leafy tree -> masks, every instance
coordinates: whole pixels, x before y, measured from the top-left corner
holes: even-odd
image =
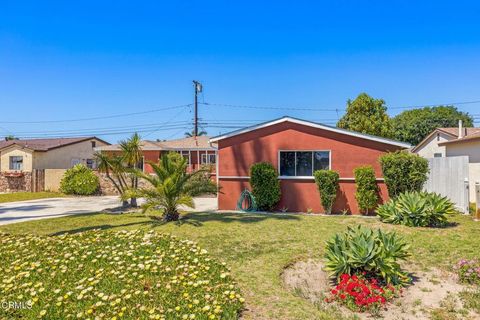
[[[398,140],[407,142],[413,145],[416,145],[424,139],[429,134],[438,127],[454,127],[458,126],[458,120],[462,120],[465,127],[473,127],[473,118],[467,113],[459,111],[453,106],[438,106],[436,107],[427,107],[418,109],[408,110],[401,113],[393,118],[392,121],[394,136]]]
[[[130,189],[124,194],[124,198],[139,197],[145,198],[146,202],[142,206],[144,213],[150,210],[159,209],[163,211],[163,220],[168,221],[175,221],[179,219],[180,214],[179,209],[182,205],[187,207],[194,208],[193,197],[203,194],[217,194],[217,185],[209,179],[198,179],[197,175],[206,175],[209,173],[202,169],[192,173],[186,173],[187,160],[179,154],[175,152],[170,152],[161,158],[159,163],[148,162],[153,169],[154,175],[147,174],[140,170],[136,170],[135,174],[149,183],[152,186],[136,189]]]
[[[18,138],[13,135],[9,135],[5,137],[5,141],[18,140]]]
[[[120,142],[120,147],[122,151],[122,156],[123,160],[127,167],[127,168],[135,170],[139,168],[139,164],[142,160],[143,154],[141,147],[141,140],[140,136],[135,132],[129,140],[124,140]],[[134,174],[130,174],[131,186],[132,190],[138,188],[138,176]],[[132,207],[137,207],[137,200],[134,196],[130,199],[130,203]]]
[[[392,130],[391,121],[387,113],[387,108],[385,105],[385,101],[381,99],[376,99],[365,93],[360,93],[356,99],[352,101],[350,100],[347,101],[347,110],[345,115],[337,122],[337,127],[373,135],[384,137],[392,137]]]

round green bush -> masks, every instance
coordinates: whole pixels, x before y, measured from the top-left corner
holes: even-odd
[[[270,162],[260,162],[251,166],[250,171],[250,184],[252,188],[252,193],[255,198],[258,210],[268,211],[272,211],[280,200],[281,194],[280,184],[277,171]]]
[[[61,181],[60,186],[60,191],[66,194],[83,195],[93,195],[98,191],[100,186],[98,178],[93,171],[82,164],[78,164],[73,167],[67,170],[64,175]]]
[[[379,158],[380,160],[382,171],[390,198],[394,198],[405,192],[421,191],[425,182],[427,181],[429,171],[428,164],[428,160],[421,157],[416,154],[410,153],[406,151],[398,151],[385,154]]]

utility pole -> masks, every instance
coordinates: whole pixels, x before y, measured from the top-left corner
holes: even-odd
[[[197,95],[202,92],[202,85],[199,81],[193,80],[194,88],[194,137],[197,137],[198,133],[198,99]]]

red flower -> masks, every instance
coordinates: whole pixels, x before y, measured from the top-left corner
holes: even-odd
[[[337,290],[333,289],[332,288],[331,292],[334,296],[335,295],[339,292]]]
[[[340,294],[340,297],[342,300],[346,299],[346,295],[344,294]]]

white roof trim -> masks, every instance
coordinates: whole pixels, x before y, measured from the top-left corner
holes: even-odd
[[[376,136],[365,134],[343,129],[322,124],[290,117],[282,117],[282,118],[252,126],[241,129],[222,135],[211,138],[210,143],[214,142],[242,134],[259,129],[285,122],[290,122],[334,132],[347,135],[374,141],[386,144],[398,146],[405,148],[409,148],[412,146],[410,144],[402,142]]]

